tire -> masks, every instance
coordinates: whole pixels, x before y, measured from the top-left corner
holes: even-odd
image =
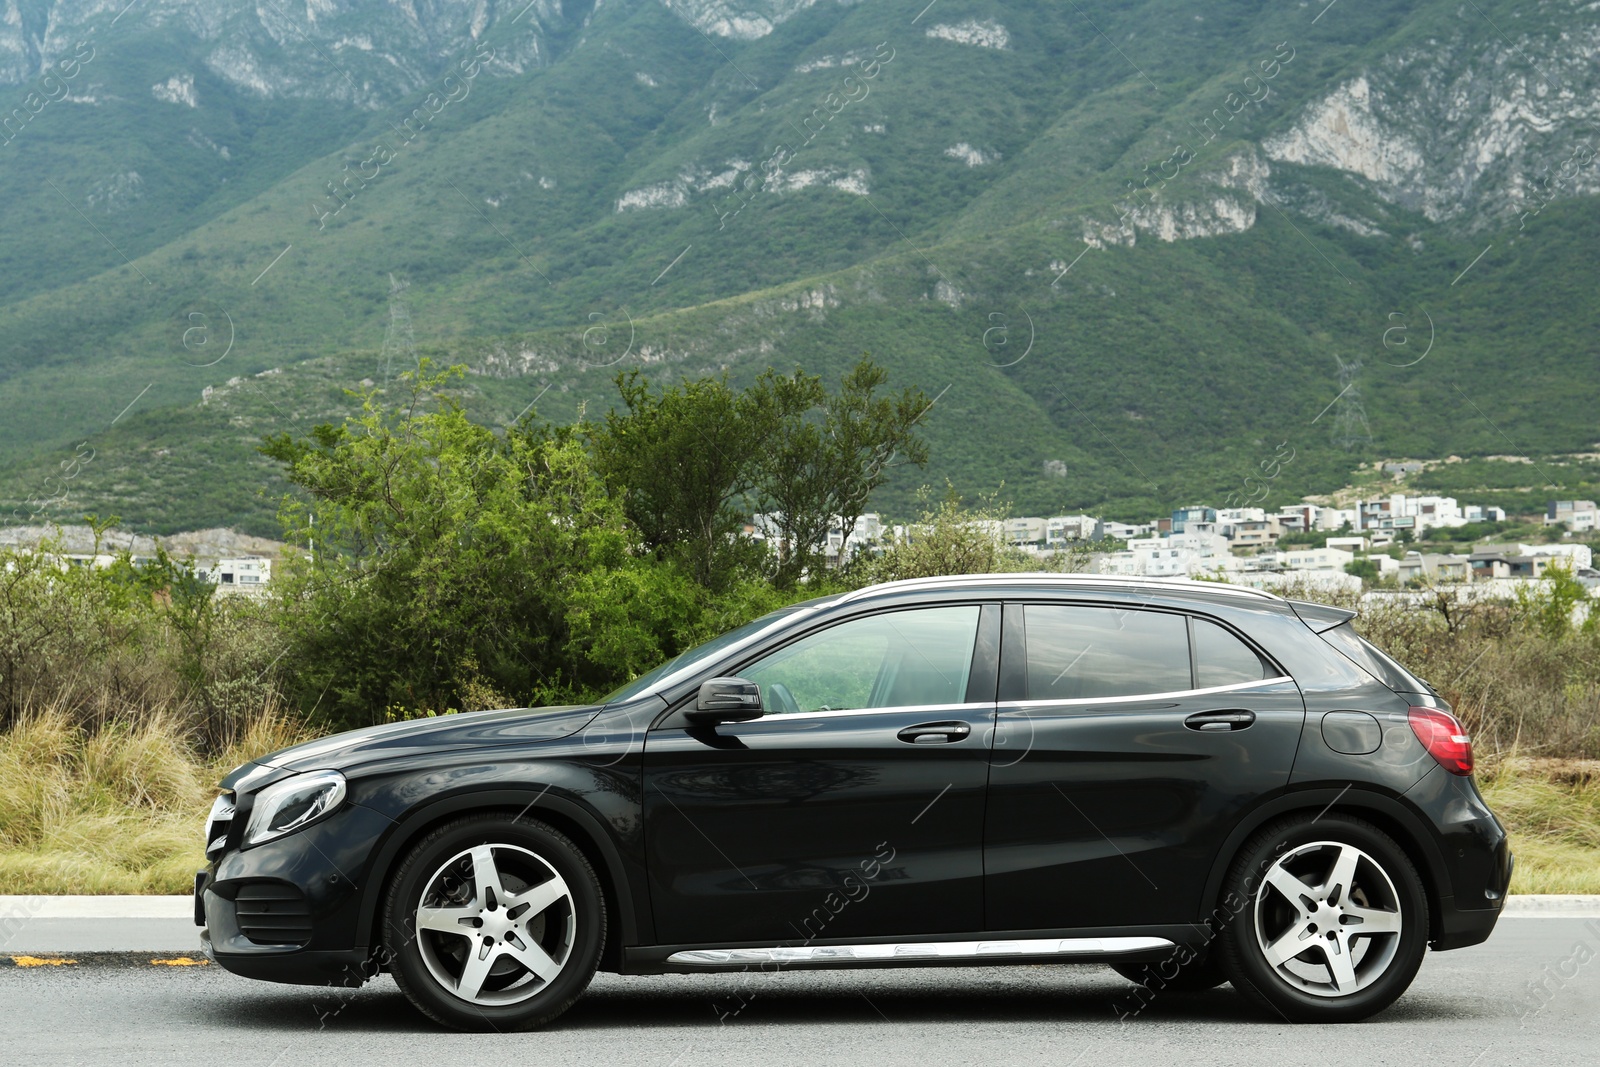
[[[441,1024],[461,1030],[525,1030],[545,1025],[563,1014],[586,989],[598,965],[606,934],[607,915],[599,880],[587,857],[569,838],[544,823],[497,813],[465,816],[436,827],[410,849],[391,880],[384,907],[384,944],[392,974],[416,1009]]]
[[[1227,876],[1224,897],[1237,908],[1220,935],[1217,953],[1222,970],[1240,992],[1273,1015],[1297,1022],[1348,1022],[1366,1018],[1388,1007],[1408,989],[1426,952],[1429,920],[1427,896],[1415,866],[1393,839],[1369,823],[1343,813],[1318,817],[1292,816],[1266,826],[1243,846]]]
[[[1111,967],[1114,971],[1134,984],[1155,992],[1168,991],[1178,993],[1190,993],[1206,991],[1229,981],[1214,955],[1181,965],[1172,960],[1146,963],[1112,963]]]

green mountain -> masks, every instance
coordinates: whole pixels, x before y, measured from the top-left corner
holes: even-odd
[[[927,471],[901,471],[879,504],[897,510],[924,481],[1004,493],[1030,513],[1088,508],[1127,518],[1195,499],[1279,502],[1337,485],[1378,456],[1533,455],[1519,486],[1532,506],[1585,484],[1552,456],[1591,449],[1596,432],[1596,240],[1600,235],[1600,9],[1574,1],[1317,3],[994,0],[606,0],[144,1],[122,11],[92,0],[10,0],[0,14],[0,520],[117,512],[131,527],[159,531],[225,524],[268,534],[281,482],[253,450],[263,433],[303,430],[350,407],[344,389],[383,384],[423,356],[468,364],[471,411],[504,422],[528,407],[559,420],[611,403],[617,370],[752,378],[770,365],[836,375],[864,351],[938,400],[923,419],[934,457]]]

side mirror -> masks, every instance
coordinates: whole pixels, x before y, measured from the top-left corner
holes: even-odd
[[[720,677],[706,680],[701,686],[694,707],[684,710],[684,718],[697,725],[747,721],[762,717],[764,711],[759,684],[737,677]]]

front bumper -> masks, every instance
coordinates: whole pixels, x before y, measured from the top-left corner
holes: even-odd
[[[362,929],[361,912],[376,849],[393,824],[386,817],[358,805],[348,805],[334,815],[293,834],[242,851],[231,844],[196,880],[196,917],[203,949],[210,960],[243,977],[294,984],[358,986],[378,973],[369,931]]]

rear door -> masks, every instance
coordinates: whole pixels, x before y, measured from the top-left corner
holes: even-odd
[[[737,668],[737,674],[760,684],[766,711],[761,719],[709,728],[674,725],[670,718],[647,737],[644,756],[644,803],[647,862],[657,937],[662,944],[795,944],[849,937],[975,932],[983,927],[982,828],[1000,624],[1000,606],[972,603],[887,611],[835,623]]]
[[[1058,929],[1193,922],[1200,912],[1201,895],[1215,852],[1245,809],[1260,795],[1287,784],[1306,712],[1296,684],[1230,626],[1204,616],[1103,604],[1006,604],[997,723],[985,833],[986,917],[989,930]]]

